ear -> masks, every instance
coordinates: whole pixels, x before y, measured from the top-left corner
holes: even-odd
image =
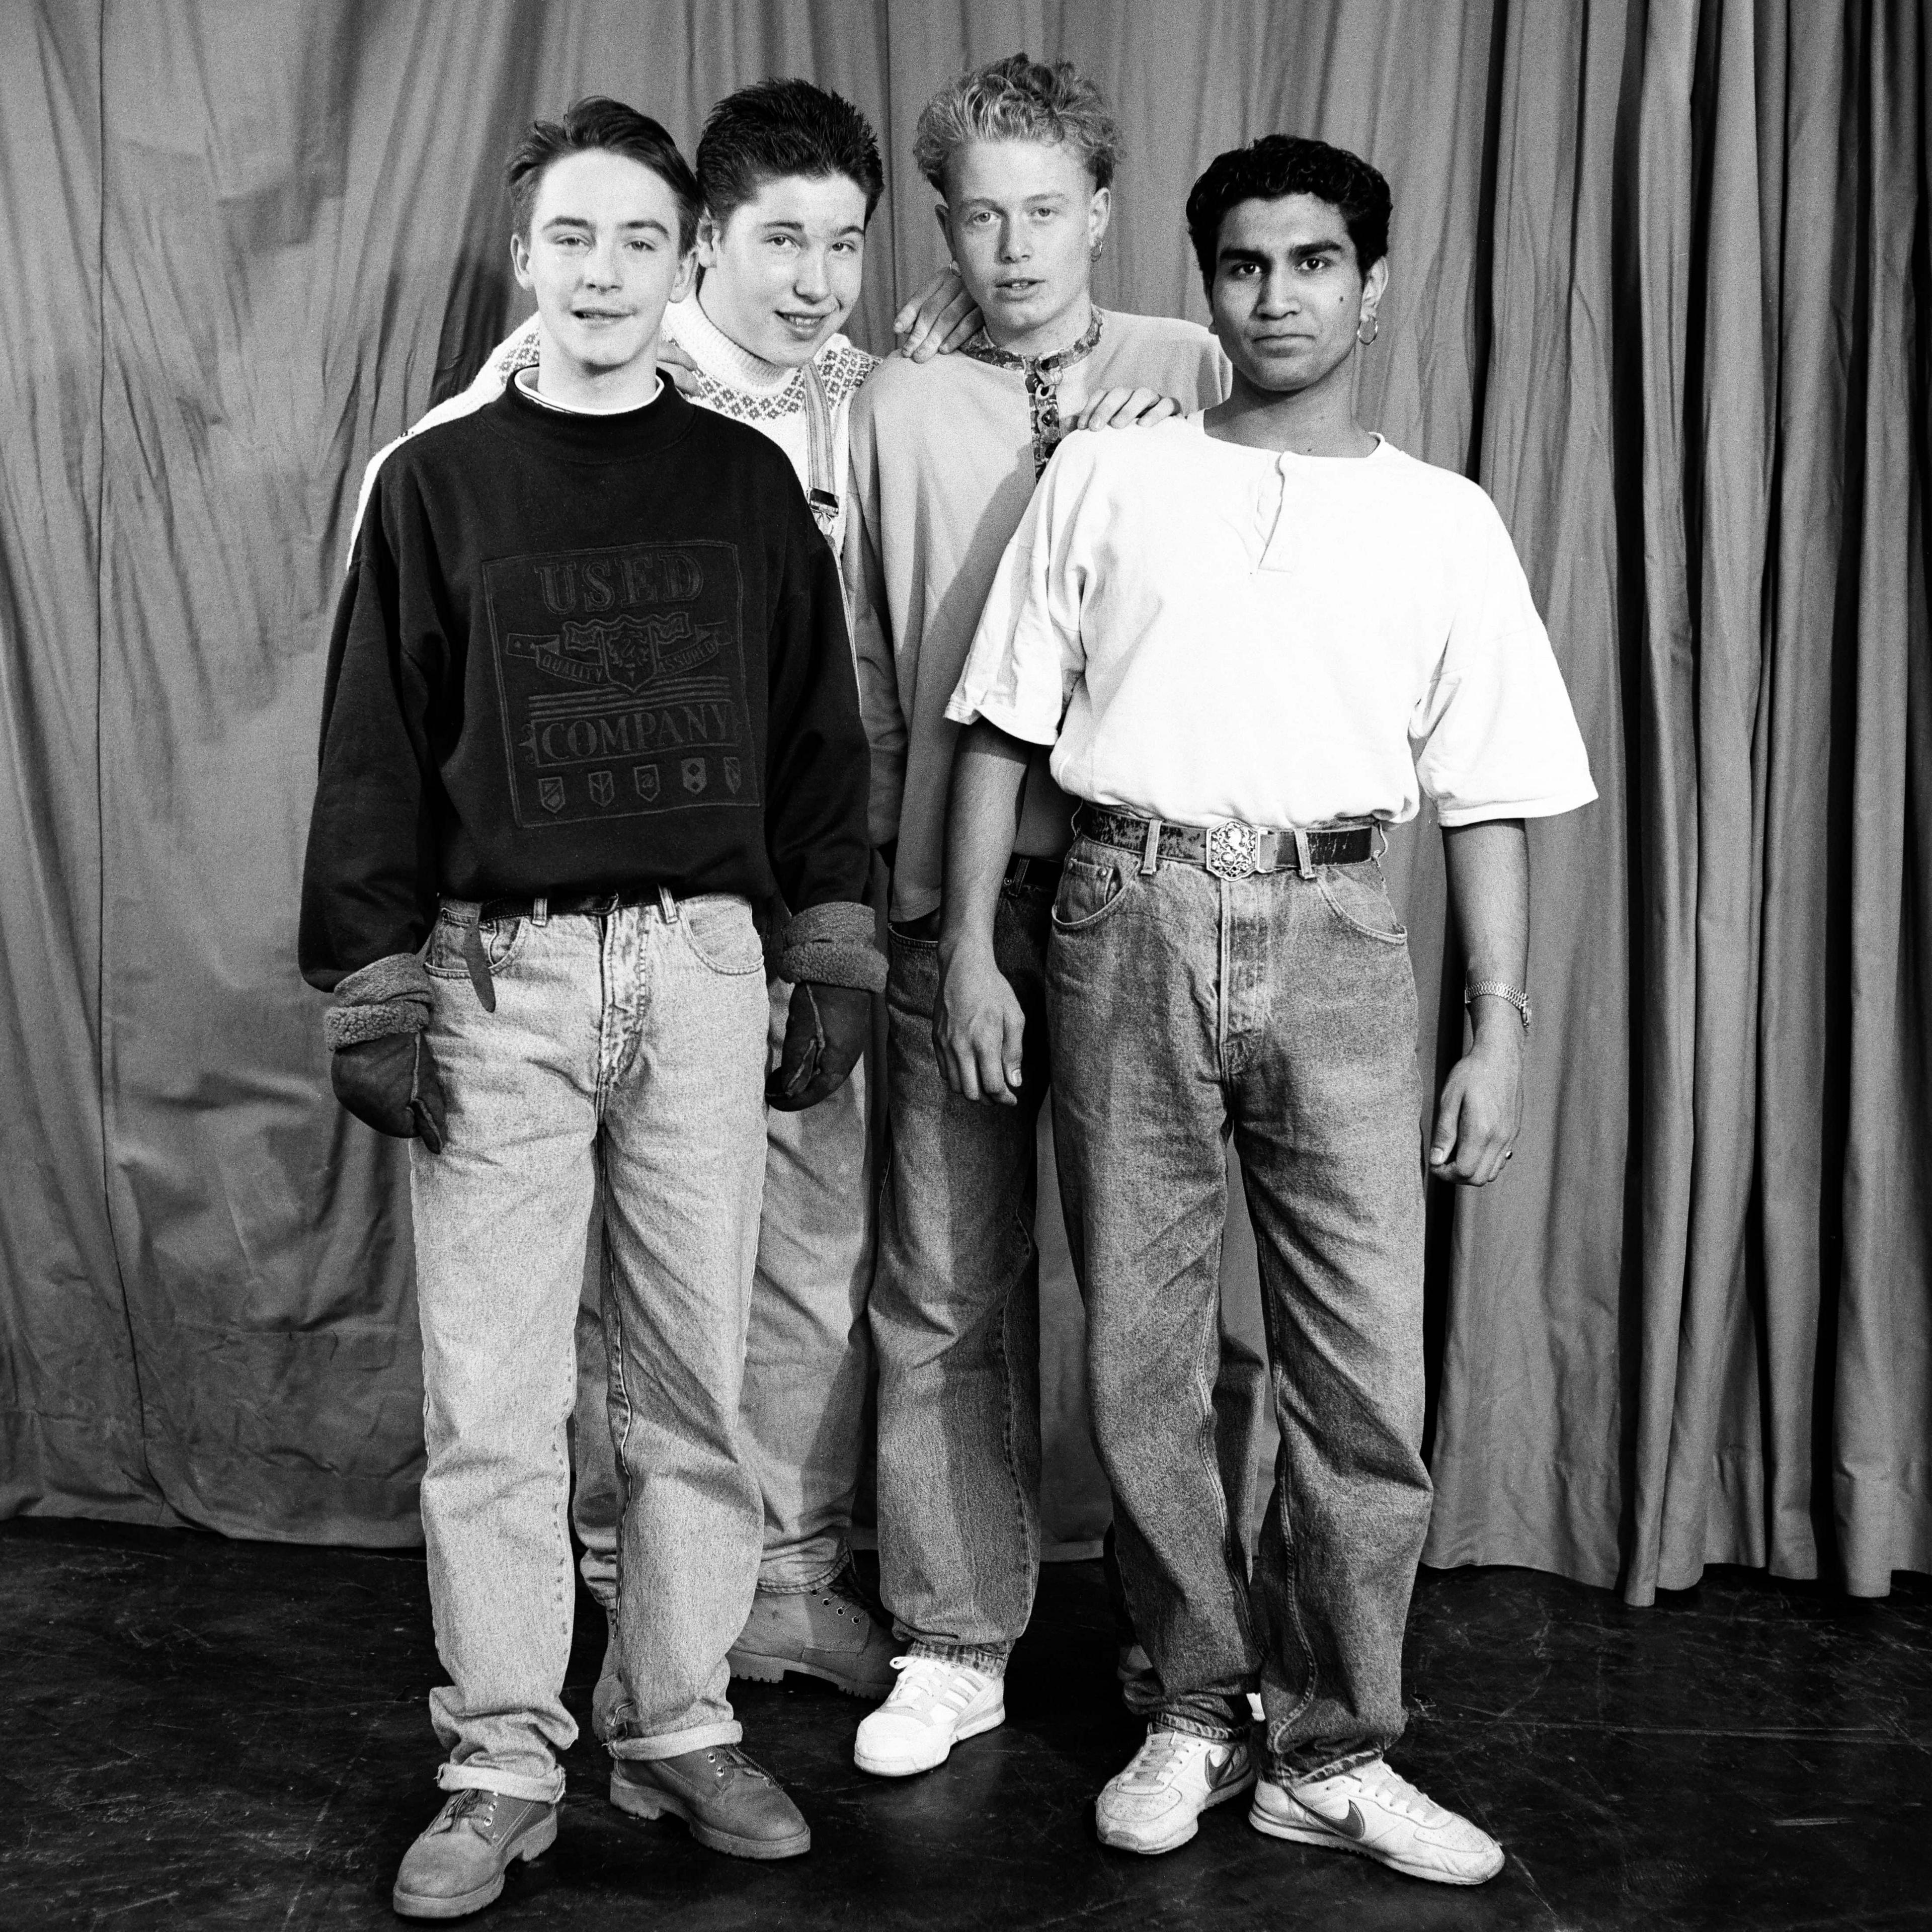
[[[1384,255],[1372,265],[1364,279],[1363,306],[1365,311],[1372,312],[1380,303],[1386,291],[1389,274],[1388,257]]]
[[[946,243],[950,255],[956,262],[957,250],[954,245],[950,219],[950,210],[946,203],[941,202],[935,204],[933,212],[942,236]]]
[[[512,234],[510,244],[510,254],[514,277],[519,286],[527,292],[533,288],[533,278],[530,267],[530,252],[527,241],[522,235]]]
[[[1096,188],[1090,198],[1088,213],[1088,224],[1090,249],[1096,248],[1103,238],[1110,223],[1112,202],[1110,188]]]
[[[697,228],[696,261],[698,266],[708,269],[718,266],[723,230],[722,226],[708,213],[700,214]]]
[[[668,298],[668,303],[680,302],[687,298],[696,280],[703,251],[701,238],[698,245],[681,258],[677,273]]]

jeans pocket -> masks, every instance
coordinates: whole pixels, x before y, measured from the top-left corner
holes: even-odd
[[[704,895],[678,903],[679,921],[690,948],[708,968],[722,974],[736,976],[764,970],[765,953],[748,903],[732,895]]]
[[[466,926],[445,909],[439,914],[424,958],[427,970],[434,976],[455,980],[469,977],[469,968],[464,953]],[[512,917],[480,921],[478,930],[493,977],[509,968],[524,949],[530,923],[526,919]]]
[[[1356,865],[1324,866],[1318,874],[1318,887],[1327,906],[1342,922],[1365,937],[1393,946],[1406,946],[1408,934],[1396,917],[1378,866],[1371,860]]]
[[[1051,914],[1053,927],[1062,932],[1075,932],[1096,923],[1118,904],[1125,895],[1126,880],[1123,864],[1111,859],[1095,860],[1075,852],[1066,856]]]

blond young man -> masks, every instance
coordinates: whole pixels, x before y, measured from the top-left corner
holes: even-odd
[[[943,715],[1003,550],[1060,434],[1081,419],[1134,421],[1160,395],[1195,410],[1224,393],[1223,362],[1207,332],[1186,322],[1099,310],[1089,283],[1110,218],[1118,135],[1100,95],[1070,64],[1036,64],[1021,53],[961,76],[927,104],[915,136],[917,164],[940,197],[938,225],[984,327],[961,352],[922,364],[888,361],[855,399],[844,574],[872,760],[872,835],[892,868],[886,1054],[890,1151],[870,1319],[878,1372],[878,1501],[881,1592],[903,1649],[892,1697],[859,1726],[855,1761],[877,1775],[908,1775],[940,1762],[956,1742],[1003,1722],[1005,1660],[1030,1617],[1039,1557],[1040,1420],[1035,1130],[1048,1080],[1042,978],[1046,916],[1068,839],[1070,807],[1040,760],[1029,771],[995,921],[1002,967],[1030,1015],[1023,1076],[1000,1108],[950,1090],[934,1052],[946,1013],[942,841],[956,728]],[[1232,1351],[1223,1445],[1233,1488],[1250,1448],[1259,1364],[1240,1375]]]

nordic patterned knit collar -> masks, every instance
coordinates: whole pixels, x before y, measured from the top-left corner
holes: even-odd
[[[1043,356],[1030,358],[1000,347],[992,343],[983,327],[962,349],[961,352],[994,366],[1050,376],[1089,355],[1100,342],[1105,318],[1104,312],[1096,306],[1092,308],[1089,326],[1078,340],[1064,349]]]

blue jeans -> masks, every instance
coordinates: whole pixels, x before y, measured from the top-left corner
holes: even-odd
[[[863,1462],[871,1353],[866,1311],[874,1262],[868,1066],[863,1058],[839,1090],[804,1112],[768,1112],[764,1200],[752,1291],[740,1421],[742,1446],[763,1497],[765,1528],[758,1588],[772,1594],[808,1593],[840,1574],[849,1560],[848,1536]],[[606,1417],[608,1350],[603,1326],[601,1255],[593,1241],[578,1322],[578,1391],[574,1438],[573,1522],[585,1549],[581,1567],[587,1588],[608,1611],[615,1603],[617,1532],[623,1496]],[[773,1064],[782,1048],[793,986],[773,975],[770,980],[770,1051]]]
[[[739,1397],[765,1158],[766,997],[762,946],[745,902],[719,895],[612,914],[486,922],[497,1006],[485,1012],[470,983],[454,922],[440,920],[426,956],[436,994],[429,1037],[448,1095],[448,1136],[440,1155],[410,1144],[428,1456],[421,1500],[439,1653],[452,1682],[431,1693],[432,1723],[449,1754],[440,1782],[554,1801],[564,1781],[555,1756],[577,1733],[562,1701],[574,1606],[566,1437],[577,1387],[574,1337],[592,1195],[602,1192],[610,1431],[625,1478],[616,1578],[616,1640],[622,1689],[610,1745],[616,1755],[654,1759],[738,1739],[725,1659],[749,1611],[759,1562],[763,1510],[738,1433]]]
[[[1047,976],[1061,1189],[1088,1313],[1088,1364],[1097,1446],[1117,1498],[1119,1564],[1131,1614],[1162,1679],[1161,1724],[1218,1738],[1246,1732],[1245,1694],[1258,1677],[1275,1774],[1305,1778],[1376,1756],[1402,1731],[1402,1635],[1432,1497],[1421,1455],[1423,1212],[1414,988],[1405,940],[1374,862],[1227,880],[1180,862],[1142,872],[1138,854],[1083,838],[1074,845],[1054,906]],[[1214,1448],[1215,1296],[1228,1132],[1238,1150],[1258,1242],[1280,1450],[1250,1588]]]
[[[1049,900],[1042,891],[1007,886],[994,919],[994,958],[1025,1013],[1021,1104],[1009,1108],[967,1100],[950,1089],[937,1065],[931,1034],[938,979],[936,943],[892,932],[887,991],[888,1153],[870,1316],[878,1376],[878,1513],[881,1597],[913,1653],[953,1658],[998,1675],[1030,1617],[1039,1564],[1040,1447],[1036,1133],[1050,1070],[1046,976]],[[1215,1395],[1229,1489],[1246,1494],[1258,1410],[1260,1368],[1232,1340]]]

